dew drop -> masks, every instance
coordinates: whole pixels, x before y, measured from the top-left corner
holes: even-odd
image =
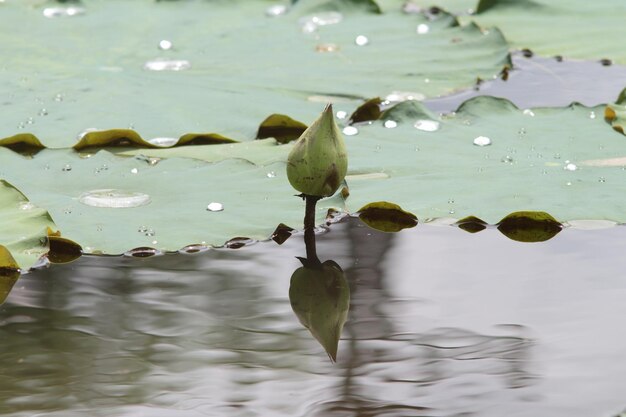
[[[511,164],[515,161],[514,160],[510,155],[507,155],[501,158],[501,162]]]
[[[418,25],[416,30],[417,34],[424,34],[428,33],[430,29],[428,25],[423,23]]]
[[[153,71],[177,71],[186,70],[192,67],[188,60],[176,60],[158,59],[148,61],[144,64],[143,69]]]
[[[18,129],[23,129],[25,128],[25,124],[24,122],[20,122],[17,126]]]
[[[570,181],[566,182],[566,186],[571,186],[572,184],[572,182],[568,182]]]
[[[561,158],[561,155],[558,153],[556,153],[553,158],[558,160],[559,159]]]
[[[72,169],[71,165],[70,164],[66,164],[62,167],[62,171],[67,172],[71,171]]]
[[[598,182],[603,183],[607,182],[606,181],[606,178],[604,177],[599,177]]]
[[[369,40],[366,36],[362,35],[358,35],[355,39],[355,44],[358,46],[365,46],[369,44]]]
[[[64,98],[62,94],[59,93],[55,95],[54,100],[56,102],[62,102]]]
[[[161,147],[171,147],[175,145],[178,141],[178,139],[177,138],[165,137],[155,137],[157,138],[152,138],[147,140],[150,144]]]
[[[423,119],[425,120],[418,120],[414,123],[414,127],[417,129],[422,131],[433,132],[438,130],[440,126],[440,123],[436,121]]]
[[[269,178],[274,178],[276,177],[276,173],[273,171],[271,171],[266,174],[266,176]]]
[[[147,229],[144,233],[144,235],[148,237],[152,237],[156,235],[156,232],[152,229]]]
[[[353,126],[347,126],[341,131],[347,136],[353,136],[358,134],[359,132],[357,128]]]
[[[595,119],[596,117],[596,115],[594,111],[591,111],[589,116],[591,120],[592,119]]]
[[[69,208],[67,208],[64,210],[64,214],[71,214],[72,212],[73,211]]]
[[[48,115],[48,113],[47,109],[43,108],[38,112],[39,117],[40,116],[44,116]]]
[[[575,171],[578,169],[577,165],[568,161],[566,161],[566,165],[564,167],[565,170],[570,171]]]
[[[345,111],[337,111],[336,113],[336,117],[339,119],[345,119],[347,116],[347,112]]]
[[[34,124],[34,119],[32,117],[28,117],[26,121],[27,124]]]
[[[150,195],[138,192],[133,192],[114,189],[99,189],[84,193],[79,196],[79,201],[83,204],[94,207],[111,208],[130,208],[143,206],[149,204],[151,201]]]
[[[532,110],[528,109],[524,109],[526,110],[523,110],[523,114],[528,116],[533,117],[535,116],[535,114]]]
[[[145,226],[141,226],[138,228],[138,232],[140,233],[144,233],[149,229]]]
[[[284,15],[288,10],[287,5],[277,4],[269,7],[265,10],[265,15],[268,17],[276,17]]]
[[[454,199],[449,199],[448,202],[450,204],[454,204],[455,200],[454,202]]]
[[[167,40],[161,40],[158,45],[158,48],[161,50],[168,50],[172,49],[173,45],[171,41]]]
[[[485,136],[478,136],[473,140],[473,144],[476,146],[478,146],[482,147],[491,145],[491,139]]]
[[[72,17],[82,15],[87,11],[81,7],[69,6],[71,7],[48,7],[43,10],[43,15],[47,18]]]
[[[383,125],[384,125],[385,128],[390,128],[388,129],[396,128],[397,126],[397,122],[393,120],[386,120]]]
[[[216,212],[223,211],[224,209],[223,204],[216,202],[210,202],[212,203],[208,204],[206,209],[207,211]]]
[[[133,174],[137,174],[138,173],[138,169],[136,168],[132,168],[130,172]]]

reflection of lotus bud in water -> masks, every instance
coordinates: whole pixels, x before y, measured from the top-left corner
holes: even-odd
[[[347,170],[347,157],[346,150],[342,135],[334,120],[332,105],[328,105],[319,118],[305,130],[295,144],[288,157],[287,172],[288,180],[295,189],[306,195],[321,197],[325,197],[333,195],[344,180]]]
[[[0,304],[4,303],[9,294],[20,275],[19,267],[11,254],[4,246],[0,245]]]
[[[332,360],[336,360],[339,339],[349,311],[350,297],[349,285],[341,268],[333,261],[326,261],[318,267],[300,267],[292,274],[289,292],[289,296],[292,308],[300,321],[322,345]]]

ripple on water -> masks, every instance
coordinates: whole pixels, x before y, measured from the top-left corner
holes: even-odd
[[[87,206],[107,208],[130,208],[143,206],[149,204],[151,201],[150,195],[144,193],[112,189],[99,189],[86,192],[79,196],[79,201]]]

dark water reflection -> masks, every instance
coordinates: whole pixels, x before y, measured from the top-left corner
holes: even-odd
[[[165,256],[145,259],[84,257],[75,263],[40,271],[21,277],[0,312],[0,414],[11,416],[386,416],[612,416],[626,406],[626,339],[622,331],[626,311],[625,238],[623,226],[599,231],[566,230],[548,242],[529,244],[510,241],[493,229],[472,235],[451,227],[421,226],[398,234],[381,234],[353,220],[334,226],[330,232],[318,237],[319,259],[334,259],[343,269],[350,286],[351,305],[335,365],[293,314],[288,297],[289,280],[304,251],[301,235],[291,238],[281,247],[270,241],[237,250],[215,250],[195,255]]]

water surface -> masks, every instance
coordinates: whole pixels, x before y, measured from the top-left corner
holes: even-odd
[[[320,259],[334,259],[344,270],[351,287],[351,310],[340,341],[337,364],[330,361],[322,348],[294,316],[288,299],[289,279],[305,249],[300,234],[280,246],[270,240],[236,250],[212,250],[194,255],[169,255],[144,259],[85,256],[73,264],[55,266],[22,276],[0,311],[0,414],[8,416],[108,416],[185,417],[208,416],[491,416],[611,417],[626,407],[626,340],[622,328],[626,315],[625,232],[622,226],[590,231],[566,229],[548,242],[528,244],[511,241],[492,228],[473,235],[452,227],[424,225],[396,234],[379,233],[352,219],[317,237]]]

